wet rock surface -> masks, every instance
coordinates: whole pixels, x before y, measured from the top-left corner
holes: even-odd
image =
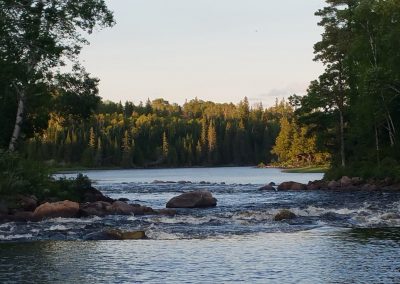
[[[195,191],[184,193],[169,200],[166,206],[168,208],[200,208],[215,207],[217,204],[217,199],[212,196],[211,192],[204,190],[198,190],[200,191]]]

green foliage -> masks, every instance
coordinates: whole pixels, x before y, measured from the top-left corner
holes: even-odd
[[[324,8],[315,13],[322,18],[319,24],[324,28],[321,41],[314,46],[316,59],[325,65],[325,72],[310,85],[307,96],[300,98],[292,98],[297,107],[296,114],[299,121],[307,126],[317,137],[317,143],[332,154],[332,168],[327,174],[327,178],[336,178],[342,175],[383,178],[388,177],[399,178],[398,164],[400,159],[399,133],[398,129],[400,122],[400,55],[398,51],[400,47],[399,33],[400,29],[400,3],[396,0],[384,1],[370,0],[329,1]]]
[[[186,103],[182,106],[172,104],[162,99],[157,99],[152,102],[136,105],[131,102],[121,103],[105,102],[100,104],[98,111],[85,121],[70,116],[66,117],[57,112],[52,114],[49,122],[49,126],[45,132],[28,141],[25,148],[28,157],[44,161],[53,160],[63,165],[83,165],[89,167],[103,166],[108,167],[128,167],[182,166],[236,164],[240,165],[257,164],[262,161],[269,163],[273,157],[270,152],[279,131],[279,121],[283,115],[287,113],[287,103],[279,102],[273,107],[265,109],[260,105],[250,108],[246,99],[237,105],[231,104],[219,104],[195,99]]]
[[[85,191],[91,188],[91,182],[87,177],[80,174],[74,179],[70,179],[62,178],[58,180],[51,177],[50,170],[47,166],[42,163],[22,158],[18,153],[12,153],[0,150],[0,197],[6,199],[12,200],[17,194],[28,195],[35,195],[40,201],[48,199],[62,200],[66,199],[79,202],[82,201]]]
[[[114,24],[112,12],[108,10],[103,0],[65,1],[38,1],[34,0],[20,1],[8,1],[0,0],[0,117],[1,121],[0,138],[0,147],[7,147],[14,152],[17,145],[18,140],[26,140],[46,128],[50,112],[55,111],[75,118],[88,118],[99,101],[97,86],[98,80],[90,77],[88,73],[78,63],[78,57],[83,45],[87,44],[87,40],[83,37],[85,33],[90,34],[97,27],[108,27]],[[60,70],[66,70],[67,62],[69,66],[73,66],[69,73],[61,73]]]
[[[0,150],[0,195],[4,196],[29,193],[30,194],[34,194],[38,196],[42,195],[42,192],[46,191],[50,185],[49,170],[41,163],[21,158],[18,154],[6,152],[7,151]]]

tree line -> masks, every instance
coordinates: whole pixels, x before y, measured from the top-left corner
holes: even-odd
[[[279,132],[281,119],[289,112],[294,113],[285,101],[276,102],[275,106],[265,109],[260,103],[251,108],[246,97],[239,104],[227,103],[221,104],[194,99],[182,105],[172,104],[162,98],[135,105],[131,102],[122,103],[100,102],[96,112],[86,119],[57,112],[52,113],[46,129],[27,141],[24,147],[27,158],[46,161],[52,160],[60,165],[83,165],[89,167],[136,167],[182,166],[223,165],[252,165],[272,160],[276,157],[271,151]]]
[[[307,126],[320,142],[321,149],[332,153],[332,176],[339,176],[345,174],[356,176],[387,176],[400,177],[399,167],[400,157],[398,126],[400,122],[400,39],[400,0],[347,0],[343,1],[327,0],[327,5],[315,14],[321,18],[319,24],[324,30],[321,41],[315,44],[315,60],[323,63],[325,67],[324,73],[311,83],[307,95],[303,97],[295,96],[291,97],[292,105],[296,108],[295,115],[302,124]]]

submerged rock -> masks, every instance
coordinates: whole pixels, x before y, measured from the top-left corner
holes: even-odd
[[[217,204],[217,199],[216,199],[212,196],[211,192],[204,190],[198,190],[200,191],[195,191],[184,193],[180,195],[169,200],[167,204],[166,205],[167,208],[198,208],[215,207]]]
[[[79,204],[71,201],[66,200],[64,201],[49,203],[47,202],[43,204],[36,208],[33,214],[33,218],[39,220],[47,218],[55,218],[59,217],[64,218],[73,218],[78,216],[79,210]]]
[[[258,190],[263,191],[275,191],[275,189],[272,185],[268,184],[264,186],[258,189]]]
[[[175,216],[177,212],[175,209],[171,209],[167,208],[168,209],[163,209],[155,210],[156,213],[160,215]]]
[[[119,229],[109,229],[104,231],[91,233],[85,236],[84,239],[87,240],[131,240],[146,239],[147,237],[144,231],[131,231],[129,232],[123,231]]]
[[[297,217],[294,213],[289,210],[285,209],[282,210],[274,216],[274,221],[290,220],[295,218]]]
[[[111,229],[113,230],[108,230],[104,231],[104,235],[109,239],[118,240],[132,240],[145,239],[146,237],[146,235],[144,231],[137,231],[125,232],[118,229]]]
[[[304,184],[296,182],[290,181],[288,182],[284,182],[282,183],[278,186],[278,190],[307,190],[307,186]]]

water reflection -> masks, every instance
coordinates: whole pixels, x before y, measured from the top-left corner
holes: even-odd
[[[116,283],[213,283],[241,281],[248,283],[397,283],[400,276],[399,243],[393,243],[393,239],[388,236],[393,233],[392,229],[382,230],[378,235],[385,235],[376,243],[356,241],[355,234],[359,234],[359,230],[344,230],[320,229],[294,233],[272,233],[199,240],[166,240],[75,242],[41,242],[17,244],[0,244],[0,282],[10,281],[19,282],[29,279],[34,282]]]

